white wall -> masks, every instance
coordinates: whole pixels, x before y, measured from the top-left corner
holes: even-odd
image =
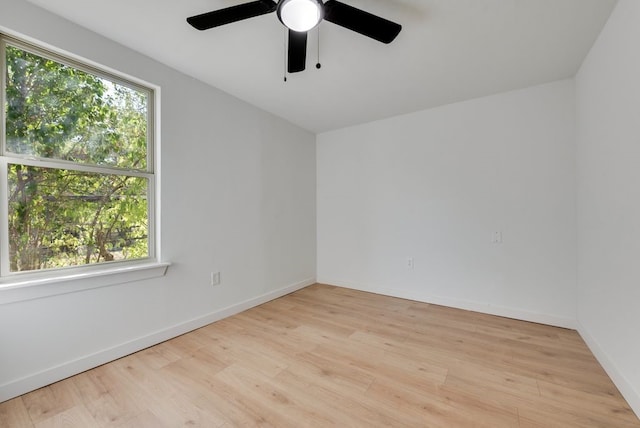
[[[640,274],[640,51],[638,47],[640,36],[640,2],[636,0],[620,0],[609,20],[576,77],[577,98],[578,246],[578,312],[579,330],[635,411],[640,414]]]
[[[20,0],[0,0],[0,29],[18,32],[158,85],[162,87],[162,259],[173,263],[165,277],[18,303],[0,305],[0,401],[193,328],[264,300],[313,282],[316,276],[315,207],[315,139],[314,135],[232,97]],[[209,273],[212,269],[222,271],[222,284],[216,288],[209,286]]]
[[[575,113],[573,80],[566,80],[545,85],[464,102],[322,134],[317,137],[318,200],[318,281],[392,295],[564,326],[575,326],[576,277],[575,272]],[[503,244],[492,244],[493,231],[502,231]],[[407,269],[407,257],[414,258],[414,269]]]

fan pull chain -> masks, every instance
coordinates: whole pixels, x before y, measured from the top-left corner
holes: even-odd
[[[283,44],[283,49],[284,55],[283,53],[284,61],[284,82],[287,82],[287,40],[288,32],[286,28],[285,27]]]
[[[321,68],[320,57],[320,29],[318,25],[317,30],[317,61],[316,68],[319,69]]]

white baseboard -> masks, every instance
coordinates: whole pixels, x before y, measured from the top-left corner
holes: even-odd
[[[50,384],[114,360],[141,350],[230,316],[275,299],[315,283],[315,278],[311,278],[235,304],[197,318],[192,319],[116,346],[65,363],[4,384],[0,385],[0,402],[5,401]]]
[[[331,285],[395,297],[411,300],[478,312],[531,322],[571,329],[577,329],[577,323],[575,319],[511,308],[492,305],[487,303],[483,303],[430,295],[418,291],[397,289],[367,284],[363,284],[347,281],[334,280],[327,278],[317,278],[318,283]]]
[[[597,341],[588,331],[583,325],[578,322],[578,326],[577,330],[580,335],[596,358],[618,389],[636,415],[640,418],[640,392],[630,383],[613,362]]]

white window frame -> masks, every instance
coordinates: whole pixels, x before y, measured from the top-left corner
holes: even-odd
[[[160,87],[60,50],[42,47],[38,44],[0,33],[0,225],[0,304],[9,303],[151,278],[164,275],[169,264],[160,261],[159,218],[159,137]],[[147,120],[147,166],[145,170],[130,170],[105,166],[99,166],[45,158],[37,158],[6,152],[5,114],[6,78],[6,56],[5,49],[7,45],[23,50],[145,93],[148,97]],[[9,266],[8,207],[8,164],[17,164],[30,166],[69,169],[83,172],[122,175],[146,178],[148,182],[147,196],[148,210],[148,257],[139,259],[102,262],[93,264],[22,272],[10,272]]]

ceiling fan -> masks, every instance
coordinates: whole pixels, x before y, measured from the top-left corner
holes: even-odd
[[[387,44],[394,40],[401,30],[401,25],[348,5],[335,0],[329,0],[325,2],[321,0],[280,0],[276,2],[271,0],[257,0],[209,12],[187,18],[187,22],[198,30],[204,30],[258,16],[276,11],[279,19],[288,30],[288,41],[287,72],[293,73],[305,70],[307,38],[307,32],[317,26],[323,19],[381,42]]]

